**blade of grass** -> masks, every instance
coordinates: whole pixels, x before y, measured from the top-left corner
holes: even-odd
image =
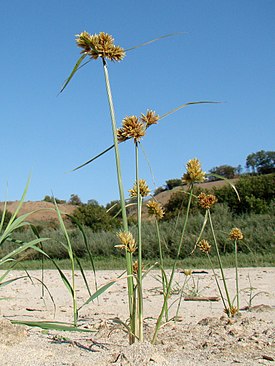
[[[151,40],[130,48],[124,50],[127,52],[141,47],[142,47],[158,41],[162,39],[174,36],[184,34],[188,34],[185,32],[175,32],[173,33],[167,34]]]
[[[118,278],[110,281],[106,284],[102,286],[91,296],[78,308],[78,311],[83,308],[83,307],[91,302],[96,299],[107,290],[114,284],[120,280],[128,277],[129,276],[121,277],[123,276],[125,272],[123,272]]]
[[[85,58],[87,55],[88,54],[83,54],[77,61],[71,73],[68,78],[67,78],[60,91],[59,94],[61,94],[64,90],[68,84],[71,80],[74,75],[78,70],[79,69],[82,62]]]
[[[205,174],[208,176],[213,176],[222,180],[226,181],[232,188],[235,192],[240,203],[241,200],[237,189],[233,183],[228,179],[223,176],[216,174],[212,173],[210,174]]]
[[[95,332],[94,330],[90,330],[77,327],[72,324],[63,322],[59,322],[41,321],[34,321],[14,320],[10,320],[12,324],[25,325],[31,327],[38,327],[42,329],[49,330],[67,331],[78,332],[83,332],[88,333]]]
[[[65,215],[70,218],[73,223],[76,224],[80,231],[83,237],[84,242],[89,258],[92,268],[94,276],[94,280],[96,291],[97,289],[97,280],[95,267],[93,257],[88,244],[88,240],[82,225],[80,223],[74,216],[67,214]],[[90,290],[88,290],[89,292],[90,294]]]

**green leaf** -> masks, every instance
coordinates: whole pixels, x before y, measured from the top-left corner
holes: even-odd
[[[159,120],[160,120],[166,117],[171,114],[172,114],[181,109],[191,105],[204,104],[218,104],[222,102],[214,101],[198,101],[196,102],[188,102],[181,105],[160,116]]]
[[[78,60],[75,65],[71,73],[65,82],[60,91],[59,94],[63,92],[66,87],[74,75],[78,70],[79,69],[82,62],[85,58],[87,55],[88,54],[83,54]]]
[[[29,248],[32,248],[36,250],[40,251],[39,248],[36,248],[35,245],[43,241],[45,241],[49,239],[47,238],[43,238],[41,239],[37,239],[30,241],[32,242],[25,243],[18,248],[7,254],[7,255],[0,259],[0,266],[8,260],[13,257],[24,251]]]
[[[97,155],[84,163],[77,167],[72,170],[73,171],[75,171],[89,164],[95,160],[109,151],[114,148],[115,145],[113,143],[113,145],[109,147],[102,152]]]
[[[227,178],[226,178],[223,176],[217,174],[211,173],[209,174],[205,174],[208,176],[213,176],[222,180],[226,181],[232,188],[235,192],[240,203],[241,200],[237,189],[233,183]]]
[[[96,299],[107,290],[114,284],[121,279],[122,279],[122,277],[125,272],[123,272],[117,279],[113,280],[102,286],[91,296],[90,296],[86,302],[81,305],[81,307],[79,307],[78,311],[83,307],[91,302]],[[127,275],[126,277],[128,277]]]
[[[87,237],[84,230],[82,225],[81,224],[75,217],[68,214],[66,214],[67,218],[68,216],[72,222],[73,223],[77,225],[79,229],[82,234],[85,246],[85,247],[87,251],[92,268],[94,276],[95,281],[95,285],[96,291],[98,287],[97,285],[96,272],[93,257],[89,247]],[[82,275],[85,282],[86,283],[84,276],[84,271]],[[90,294],[90,291],[88,287],[87,287],[88,290]],[[81,267],[80,268],[81,270]]]
[[[77,327],[70,323],[60,322],[42,321],[38,321],[10,320],[12,324],[25,325],[31,327],[38,327],[44,329],[50,330],[67,331],[85,332],[88,333],[94,332],[94,330],[90,330]]]
[[[167,34],[151,40],[138,45],[128,49],[125,49],[126,52],[142,47],[155,42],[160,40],[166,38],[178,35],[185,34],[185,32],[177,32],[173,33]]]

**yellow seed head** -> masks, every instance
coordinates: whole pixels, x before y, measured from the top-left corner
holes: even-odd
[[[188,161],[187,165],[186,166],[187,172],[183,175],[182,179],[184,183],[189,184],[191,184],[197,182],[203,182],[205,179],[205,172],[202,171],[201,165],[198,159],[194,158],[194,159]]]
[[[192,274],[192,270],[190,269],[184,269],[183,272],[185,276],[191,276]]]
[[[119,238],[121,244],[115,246],[115,247],[120,249],[124,249],[131,253],[134,253],[136,250],[137,249],[135,240],[132,234],[133,233],[122,231],[121,231],[117,233],[117,237]]]
[[[139,191],[141,196],[144,197],[148,196],[150,192],[149,188],[145,180],[141,179],[139,181]],[[137,197],[138,193],[138,190],[137,183],[135,183],[132,189],[129,190],[130,196],[133,197]]]
[[[141,114],[141,121],[145,124],[146,128],[147,128],[153,124],[157,124],[158,121],[160,117],[154,111],[150,110],[148,110],[146,114],[147,115]]]
[[[233,228],[230,233],[229,236],[230,239],[233,240],[241,240],[243,239],[243,235],[240,229],[238,228]]]
[[[198,246],[201,252],[202,251],[204,253],[209,253],[211,249],[211,246],[207,240],[204,239],[199,242]]]
[[[164,210],[161,205],[161,204],[156,201],[152,200],[151,200],[147,203],[146,207],[147,205],[149,215],[153,215],[159,220],[163,218],[164,216]]]
[[[117,130],[117,137],[119,142],[122,142],[128,139],[129,139],[133,138],[135,142],[139,142],[141,138],[145,135],[145,128],[143,123],[139,122],[138,118],[135,116],[128,116],[123,119],[121,128]]]
[[[113,37],[107,33],[101,32],[98,34],[91,35],[85,31],[76,36],[76,42],[79,47],[83,49],[80,53],[87,53],[91,58],[96,59],[100,57],[109,59],[112,61],[119,61],[123,59],[125,55],[125,51],[119,46],[115,46]]]
[[[200,206],[205,209],[209,209],[218,201],[216,197],[217,196],[215,196],[211,194],[206,194],[202,192],[198,197],[199,203]]]

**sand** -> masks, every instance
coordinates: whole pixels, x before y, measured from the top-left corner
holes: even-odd
[[[240,286],[240,303],[242,310],[239,316],[229,320],[224,314],[222,301],[182,301],[179,310],[179,322],[171,321],[163,325],[155,346],[150,343],[162,302],[161,285],[159,281],[159,272],[153,271],[144,278],[144,325],[145,341],[129,346],[127,333],[119,321],[127,322],[128,310],[126,280],[122,279],[116,283],[96,301],[84,306],[79,312],[79,327],[93,331],[85,333],[49,331],[11,324],[10,320],[27,320],[36,321],[40,320],[72,322],[73,316],[71,299],[57,271],[47,269],[44,281],[54,300],[54,305],[46,289],[43,297],[40,283],[41,271],[30,271],[31,282],[24,271],[14,271],[8,275],[8,279],[23,276],[19,280],[0,288],[0,365],[40,366],[49,365],[53,366],[128,365],[250,365],[268,365],[275,364],[275,331],[274,327],[275,309],[275,267],[271,268],[243,268],[239,270]],[[170,317],[175,316],[179,297],[179,290],[187,279],[184,297],[215,297],[219,295],[210,269],[202,273],[197,273],[188,278],[179,270],[176,274],[170,304],[176,301],[170,310]],[[77,273],[76,281],[78,306],[82,305],[89,296],[80,273]],[[120,275],[122,271],[97,271],[98,284],[103,285]],[[234,295],[235,277],[233,268],[225,271],[230,291]],[[88,270],[87,276],[94,292],[93,275]],[[65,270],[69,277],[70,272]]]

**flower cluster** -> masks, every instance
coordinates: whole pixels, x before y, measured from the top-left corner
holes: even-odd
[[[101,32],[97,34],[92,35],[85,31],[76,36],[76,42],[79,47],[83,49],[81,52],[82,53],[88,54],[91,58],[96,60],[100,57],[109,59],[112,61],[119,61],[123,59],[125,55],[124,49],[119,46],[115,46],[113,37],[107,33]]]
[[[127,140],[128,139],[133,138],[135,142],[139,142],[141,138],[145,135],[145,127],[143,123],[138,120],[138,117],[134,116],[128,116],[123,119],[121,128],[117,130],[117,137],[119,142],[123,142]]]
[[[233,317],[238,313],[238,311],[237,307],[233,306],[229,307],[231,308],[225,308],[224,311],[230,318],[230,316]]]
[[[198,197],[199,204],[202,208],[206,209],[210,209],[218,200],[217,200],[216,196],[215,196],[211,194],[205,194],[203,191]]]
[[[207,240],[204,239],[200,241],[198,245],[199,249],[204,253],[209,253],[211,249],[211,246]]]
[[[121,244],[117,245],[115,245],[115,247],[120,249],[124,249],[131,253],[134,253],[136,250],[137,249],[136,242],[132,234],[133,233],[122,231],[121,231],[117,233],[117,237],[119,238]]]
[[[142,197],[145,197],[149,195],[150,191],[148,186],[145,180],[141,179],[139,181],[139,192]],[[136,181],[132,189],[129,190],[130,196],[133,197],[137,197],[138,195],[138,190],[137,183]]]
[[[193,271],[190,269],[184,269],[183,272],[185,276],[191,276]]]
[[[146,129],[153,124],[156,124],[160,117],[153,111],[149,110],[148,110],[146,114],[147,115],[141,114],[141,117],[133,116],[128,116],[123,119],[122,123],[122,127],[117,130],[117,137],[119,142],[123,142],[129,139],[134,139],[134,142],[140,142],[141,138],[145,135]]]
[[[157,115],[154,111],[150,110],[148,110],[146,114],[147,115],[141,114],[140,120],[145,124],[146,128],[150,127],[153,124],[157,124],[158,120],[160,119],[159,115]]]
[[[233,240],[241,240],[243,239],[243,235],[240,229],[238,228],[233,228],[230,233],[229,236],[230,239]]]
[[[192,184],[196,182],[203,182],[205,179],[205,172],[202,171],[201,165],[198,159],[194,158],[194,159],[189,160],[186,166],[187,172],[183,175],[182,179],[183,183],[188,184]]]
[[[149,215],[153,215],[159,220],[163,218],[164,216],[164,210],[161,205],[161,204],[154,200],[150,200],[147,204],[146,207],[147,205]]]

